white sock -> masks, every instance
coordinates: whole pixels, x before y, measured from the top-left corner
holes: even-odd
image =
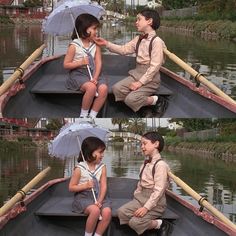
[[[156,220],[157,224],[157,225],[155,229],[159,229],[161,226],[163,222],[163,220],[159,219]]]
[[[151,96],[153,99],[153,101],[151,105],[155,105],[156,104],[158,100],[158,96],[154,95],[156,96]]]
[[[92,236],[93,233],[88,233],[86,231],[84,236]]]
[[[102,236],[99,234],[95,233],[94,236]]]
[[[82,118],[86,118],[88,115],[88,111],[90,110],[87,110],[81,109],[80,117]]]
[[[93,110],[91,110],[90,115],[91,118],[96,118],[96,117],[98,113],[99,112],[97,112]]]

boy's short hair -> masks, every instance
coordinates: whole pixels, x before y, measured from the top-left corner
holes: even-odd
[[[142,137],[149,140],[153,143],[155,143],[157,141],[159,142],[158,151],[161,152],[163,150],[164,146],[164,140],[162,136],[158,133],[154,131],[149,132],[145,133]]]
[[[140,10],[140,14],[144,16],[146,20],[151,19],[153,20],[153,22],[151,26],[154,30],[157,30],[159,28],[160,24],[160,17],[157,11],[153,9],[146,8],[144,9],[141,11]]]

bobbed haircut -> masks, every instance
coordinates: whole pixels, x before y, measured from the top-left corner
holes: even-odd
[[[158,133],[153,131],[152,132],[148,132],[143,135],[142,137],[146,139],[152,141],[150,142],[155,143],[157,141],[159,142],[158,151],[161,152],[163,150],[164,146],[164,141],[163,137]]]
[[[87,162],[91,162],[95,160],[97,158],[92,155],[94,151],[98,149],[102,149],[104,151],[106,147],[105,143],[100,139],[92,136],[87,138],[82,142],[81,149],[78,159],[78,162],[82,162],[83,161],[82,154],[83,152],[84,158]]]
[[[92,26],[96,26],[98,27],[100,26],[100,22],[99,21],[95,16],[86,13],[78,16],[75,21],[75,25],[76,31],[74,28],[71,38],[73,40],[77,38],[76,30],[77,30],[79,37],[84,39],[90,36],[90,35],[91,34],[87,33],[87,29]]]
[[[157,30],[159,28],[160,24],[160,17],[157,11],[153,9],[146,8],[144,9],[138,13],[144,16],[146,20],[152,19],[153,22],[152,23],[151,27],[155,30]]]

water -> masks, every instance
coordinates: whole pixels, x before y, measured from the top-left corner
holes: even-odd
[[[171,153],[163,153],[163,155],[170,166],[172,171],[199,193],[203,196],[207,197],[208,201],[214,205],[219,210],[233,221],[236,222],[236,168],[235,164],[227,164],[221,161],[215,160],[205,160],[200,158],[187,155],[179,155]],[[70,176],[76,161],[75,159],[60,160],[49,157],[45,148],[36,148],[38,149],[21,150],[9,152],[0,152],[0,206],[8,198],[13,195],[27,183],[40,171],[48,166],[51,166],[51,173],[43,180],[41,184],[51,179]],[[131,143],[124,145],[108,145],[103,162],[107,165],[107,172],[108,176],[117,177],[123,177],[138,178],[139,169],[143,161],[143,157],[140,152],[139,143]],[[195,205],[197,205],[196,201],[189,196],[172,182],[171,188],[174,192],[189,200]]]
[[[199,71],[224,91],[236,99],[236,43],[224,40],[214,41],[207,41],[194,36],[177,35],[173,33],[163,32],[157,32],[165,42],[169,50],[173,52],[186,62],[199,67]],[[38,47],[45,41],[49,47],[44,52],[44,56],[54,54],[61,54],[66,52],[67,46],[70,41],[70,36],[49,37],[42,34],[40,25],[20,26],[1,26],[1,30],[0,41],[1,45],[0,50],[0,83],[12,73],[12,69],[19,65]],[[134,37],[137,32],[133,26],[120,25],[113,28],[110,24],[104,24],[100,32],[103,37],[116,43],[125,43]],[[167,59],[165,66],[175,72],[189,79],[189,75],[184,72],[181,68]]]

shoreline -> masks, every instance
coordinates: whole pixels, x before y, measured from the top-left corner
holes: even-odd
[[[192,142],[184,142],[173,145],[171,144],[166,144],[165,147],[165,151],[188,154],[200,157],[205,159],[220,160],[229,163],[236,163],[236,145],[235,143],[225,142],[220,143],[216,142],[206,142],[204,146],[202,143]]]

